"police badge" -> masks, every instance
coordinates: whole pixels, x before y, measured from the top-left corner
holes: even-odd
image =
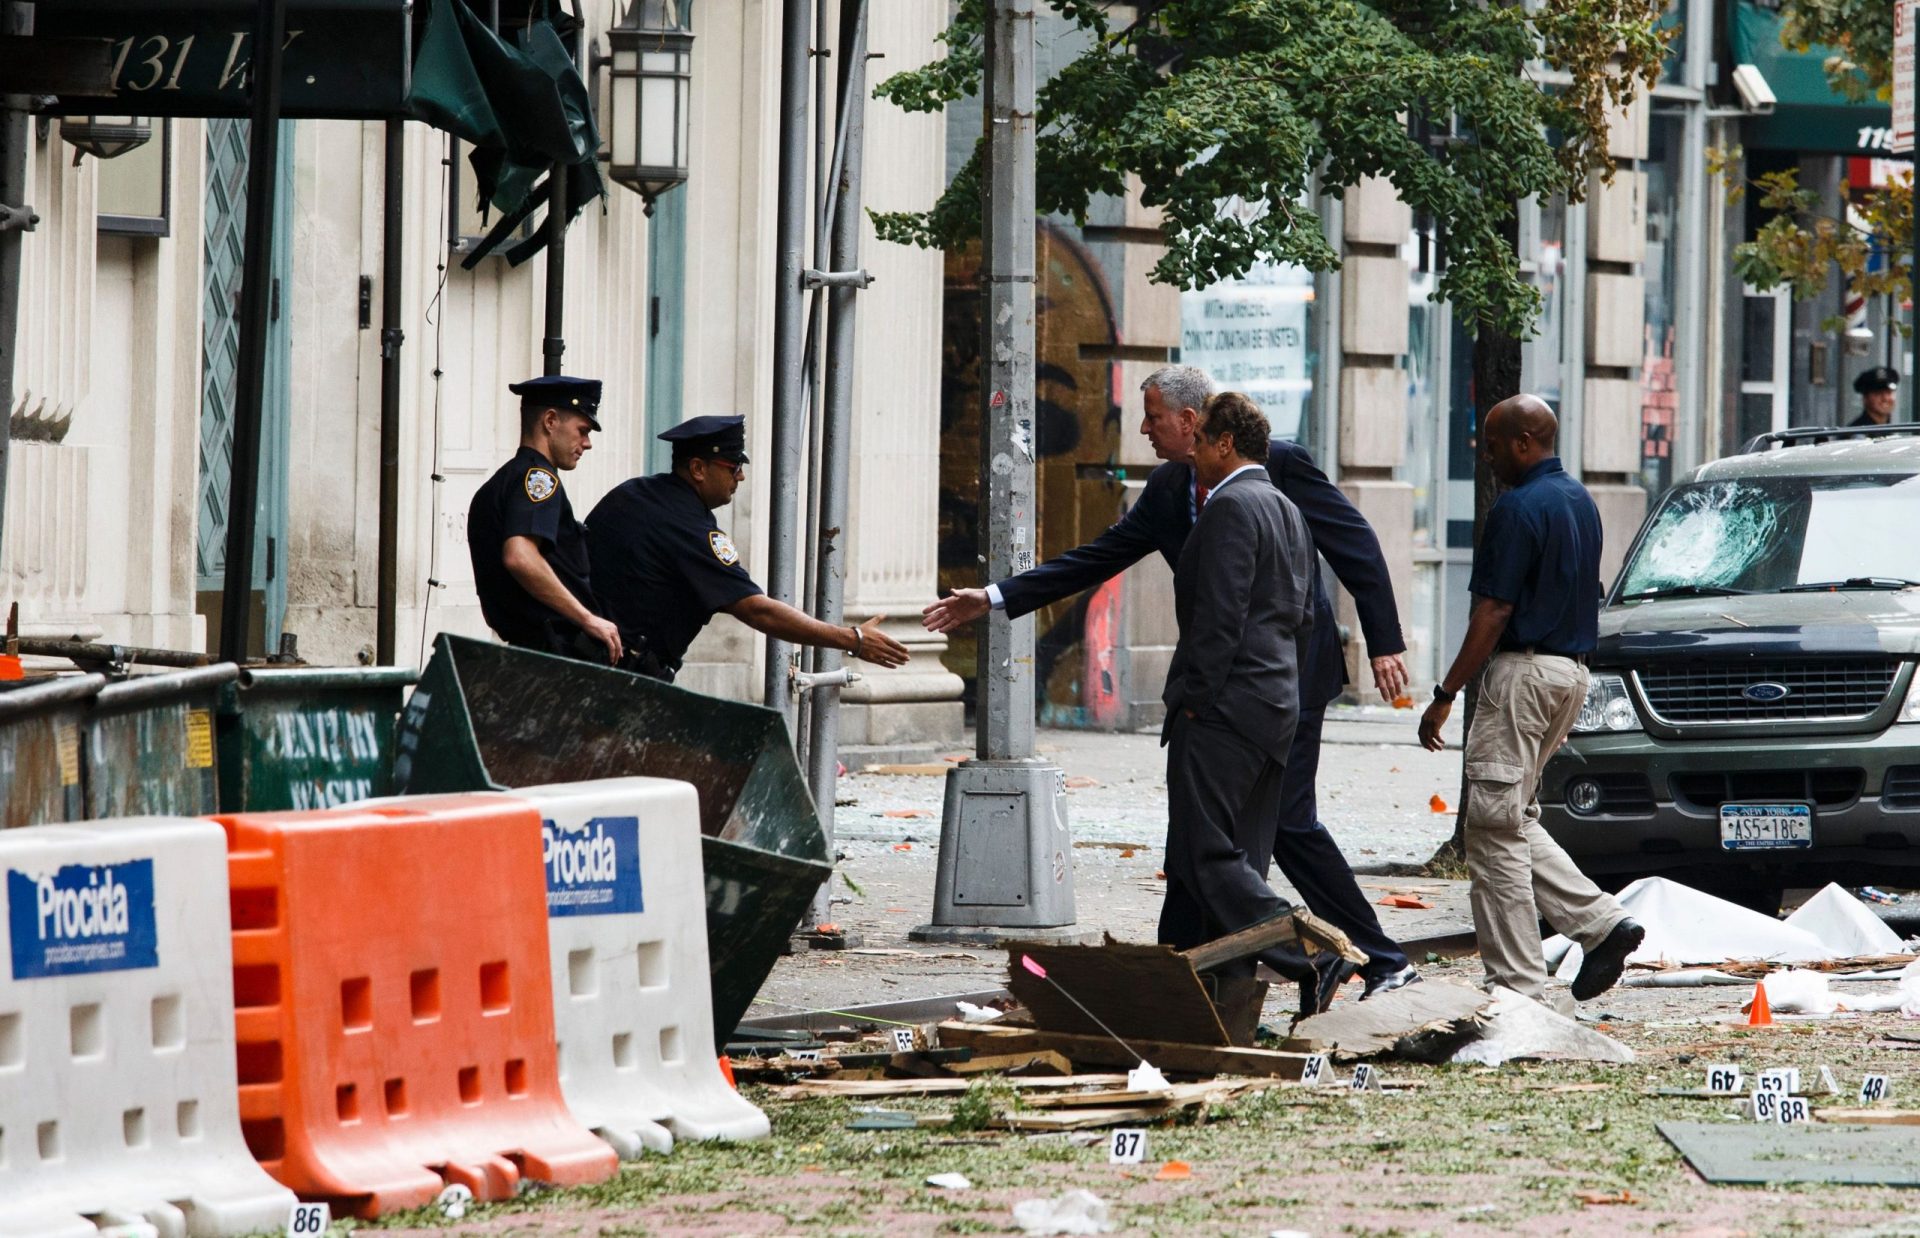
[[[524,480],[525,493],[530,500],[536,503],[545,501],[557,491],[558,484],[554,474],[543,468],[535,467],[527,470]]]
[[[710,546],[717,559],[729,566],[737,564],[740,556],[728,536],[719,530],[713,530],[708,535]]]

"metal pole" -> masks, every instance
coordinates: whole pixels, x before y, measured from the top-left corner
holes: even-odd
[[[14,372],[16,367],[23,232],[31,229],[38,220],[23,203],[26,190],[26,164],[29,142],[28,97],[11,95],[0,99],[0,546],[4,545],[5,510],[11,445],[11,418],[15,401]],[[32,7],[26,4],[9,2],[0,5],[0,34],[23,35],[32,33]]]
[[[400,440],[401,348],[404,336],[401,327],[402,246],[403,236],[404,121],[396,118],[386,121],[384,164],[385,177],[383,210],[380,444],[376,663],[393,666],[396,655],[398,568],[397,562]]]
[[[984,409],[981,466],[986,580],[1000,580],[1032,567],[1035,524],[1034,400],[1035,378],[1035,152],[1032,0],[993,0],[986,38],[985,108],[988,174],[984,189],[982,290],[984,295],[982,356]],[[979,649],[976,753],[981,761],[1023,760],[1034,755],[1033,623],[1030,617],[1010,622],[1002,611],[988,616]]]
[[[912,929],[910,938],[925,941],[993,941],[1005,938],[1085,940],[1075,931],[1072,848],[1061,769],[1033,758],[1035,720],[1032,617],[1010,622],[1003,612],[993,612],[980,635],[976,757],[952,769],[946,784],[932,923]],[[992,0],[986,35],[983,110],[987,172],[982,191],[983,252],[981,521],[986,580],[1003,579],[1033,566],[1035,538],[1035,151],[1034,0]]]
[[[1910,256],[1910,290],[1908,352],[1910,357],[1920,358],[1920,210],[1914,210],[1913,218],[1912,252]],[[1920,387],[1914,386],[1912,374],[1902,374],[1903,383],[1911,393],[1908,397],[1908,415],[1910,420],[1920,421]],[[1916,51],[1912,58],[1914,110],[1920,116],[1920,42],[1916,42]],[[1910,22],[1920,15],[1907,7],[1908,0],[1895,0],[1902,10],[1895,16]],[[1915,153],[1916,166],[1920,168],[1920,153]]]
[[[566,170],[564,165],[556,163],[549,173],[549,200],[547,212],[548,243],[546,247],[545,334],[543,341],[543,375],[552,376],[562,374],[562,358],[565,350],[564,319],[566,240],[568,204]]]
[[[220,641],[221,661],[243,662],[248,650],[262,439],[263,407],[273,272],[273,236],[278,178],[282,69],[286,0],[261,0],[256,10],[249,70],[251,100],[245,248],[239,316],[240,335],[236,368],[235,401]]]
[[[846,564],[844,537],[847,523],[857,300],[862,291],[855,285],[839,285],[829,290],[824,407],[820,434],[822,466],[817,479],[819,522],[814,557],[816,575],[813,614],[826,623],[842,623]],[[842,110],[838,118],[840,154],[828,269],[835,272],[853,271],[859,267],[867,0],[846,0],[841,10],[839,39]],[[836,796],[839,688],[822,686],[812,690],[807,764],[818,816],[831,854]],[[830,881],[815,894],[814,923],[830,922]],[[818,649],[818,672],[830,673],[842,667],[844,655],[836,649]]]
[[[830,65],[827,4],[815,5],[811,63],[815,122],[813,217],[815,222],[812,261],[816,266],[826,266],[831,222],[828,213],[828,168],[831,155],[829,143],[837,140],[838,112],[833,130],[828,126],[828,80]],[[807,382],[804,420],[806,447],[803,476],[809,479],[805,520],[800,531],[803,546],[816,546],[820,527],[820,478],[824,410],[821,369],[818,360],[819,327],[825,303],[825,289],[815,288],[808,293],[803,352]],[[797,699],[793,729],[803,766],[810,768],[806,749],[812,732],[813,693],[800,693]],[[804,599],[817,597],[819,564],[815,556],[808,555],[801,560],[799,588]],[[819,649],[808,645],[797,650],[801,671],[811,673],[819,669]]]
[[[805,297],[802,286],[807,215],[808,52],[811,0],[783,0],[777,205],[775,329],[773,355],[774,389],[767,582],[768,596],[791,605],[797,601],[799,489],[803,450],[804,330]],[[794,707],[787,680],[792,647],[788,642],[768,638],[763,685],[763,703],[781,713],[791,732]]]

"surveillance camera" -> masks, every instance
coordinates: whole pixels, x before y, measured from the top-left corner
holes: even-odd
[[[1745,110],[1755,115],[1770,115],[1775,109],[1777,99],[1759,68],[1751,63],[1737,66],[1732,76],[1733,84]]]

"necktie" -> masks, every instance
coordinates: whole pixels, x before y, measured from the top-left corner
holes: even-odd
[[[1196,510],[1203,509],[1211,490],[1205,486],[1196,485]]]

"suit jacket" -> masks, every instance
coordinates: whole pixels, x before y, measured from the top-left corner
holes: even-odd
[[[1167,712],[1163,741],[1184,710],[1192,710],[1199,720],[1229,727],[1282,763],[1289,752],[1300,711],[1299,650],[1314,620],[1314,563],[1311,540],[1303,516],[1259,471],[1237,476],[1210,497],[1184,546],[1175,574],[1175,607],[1180,632],[1163,696]]]
[[[1390,575],[1376,535],[1361,514],[1315,464],[1309,452],[1295,444],[1275,439],[1270,445],[1267,471],[1272,484],[1297,508],[1310,532],[1313,551],[1324,557],[1354,600],[1369,656],[1382,656],[1405,651]],[[1011,619],[1100,584],[1156,550],[1177,571],[1183,546],[1193,526],[1190,498],[1191,466],[1168,461],[1153,469],[1137,501],[1116,524],[1088,543],[998,584]],[[1314,621],[1301,652],[1301,706],[1308,709],[1320,708],[1339,697],[1347,676],[1333,610],[1316,570],[1313,574]]]

